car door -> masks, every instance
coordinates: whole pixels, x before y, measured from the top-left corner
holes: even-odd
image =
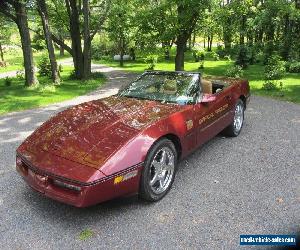
[[[214,100],[209,102],[201,102],[201,101],[194,106],[194,111],[195,123],[197,126],[197,146],[201,145],[216,135],[229,125],[232,117],[230,113],[232,109],[233,101],[232,95],[228,89],[225,89],[220,92],[216,94],[211,95]]]

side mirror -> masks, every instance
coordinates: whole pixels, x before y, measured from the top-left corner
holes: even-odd
[[[207,103],[214,102],[216,100],[216,96],[212,94],[204,94],[202,98],[201,103]]]

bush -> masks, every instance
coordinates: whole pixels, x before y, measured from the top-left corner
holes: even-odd
[[[215,52],[212,52],[212,57],[215,61],[219,61],[220,59],[219,55]]]
[[[286,65],[286,70],[291,73],[300,73],[300,62],[293,61],[291,62],[287,62]]]
[[[270,42],[267,42],[264,48],[264,54],[263,63],[264,65],[268,64],[269,59],[274,56],[275,48],[275,46],[272,41],[268,41]]]
[[[17,79],[21,81],[25,79],[25,74],[23,70],[18,70],[16,73],[16,75]]]
[[[105,36],[98,36],[93,39],[91,50],[91,57],[96,60],[105,59],[104,57],[111,56],[119,53],[118,48],[118,46],[113,42],[109,41],[109,39]]]
[[[43,36],[42,36],[35,34],[32,39],[32,48],[36,50],[36,51],[40,51],[46,49],[46,43]],[[37,29],[40,31],[42,31],[39,28]]]
[[[284,76],[286,71],[285,67],[285,63],[282,61],[280,61],[280,57],[276,56],[271,56],[268,60],[267,64],[264,71],[266,81],[267,80],[273,80],[280,79]]]
[[[224,58],[226,61],[231,61],[231,56],[229,55],[225,55]]]
[[[243,69],[247,68],[250,62],[250,57],[248,48],[245,46],[241,46],[238,52],[235,64],[238,65]]]
[[[241,66],[237,65],[231,67],[227,70],[226,75],[228,77],[241,78],[243,75],[243,70]]]
[[[277,89],[277,85],[276,82],[275,82],[271,80],[266,80],[263,84],[262,89],[270,91],[271,90],[275,90]]]
[[[10,87],[12,84],[12,79],[8,77],[6,77],[4,82],[6,87]]]
[[[222,45],[218,45],[217,48],[217,53],[219,56],[219,58],[225,58],[226,54],[226,52],[223,46]]]
[[[145,59],[145,64],[146,62],[148,66],[147,69],[150,70],[154,70],[157,63],[158,57],[157,55],[151,54],[153,55],[148,55]]]
[[[52,73],[51,72],[51,66],[50,61],[47,55],[42,55],[42,56],[38,63],[39,75],[41,76],[45,76],[51,78]]]
[[[200,61],[198,69],[204,69],[204,60],[203,60],[201,61]]]
[[[63,72],[63,68],[62,64],[59,64],[58,69],[58,70],[60,73]]]
[[[195,62],[203,61],[205,58],[205,53],[203,49],[199,48],[195,48],[194,50],[193,48],[193,56],[195,60]]]

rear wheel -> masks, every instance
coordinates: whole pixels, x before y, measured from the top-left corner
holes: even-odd
[[[177,153],[174,144],[169,140],[164,138],[156,142],[154,146],[149,151],[146,159],[144,168],[141,176],[140,185],[140,197],[146,200],[153,201],[157,201],[164,197],[170,189],[174,180],[176,171],[177,161]]]
[[[244,102],[240,99],[239,98],[235,107],[235,112],[233,122],[223,131],[224,133],[225,134],[229,136],[235,137],[239,135],[243,125],[244,119]]]

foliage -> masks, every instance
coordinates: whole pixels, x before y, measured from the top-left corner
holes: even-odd
[[[51,78],[52,73],[51,72],[51,66],[50,61],[47,55],[45,53],[40,59],[38,63],[39,75],[41,76],[45,76]]]
[[[64,65],[60,64],[59,63],[58,70],[60,73],[63,72],[63,66]]]
[[[150,70],[154,70],[158,60],[158,56],[153,54],[149,55],[145,58],[145,61],[147,65],[147,69]]]
[[[224,58],[224,60],[229,61],[231,61],[231,56],[229,55],[225,55]]]
[[[284,75],[286,71],[285,67],[285,63],[282,61],[279,60],[281,59],[277,56],[271,56],[268,60],[264,72],[266,81],[267,80],[272,80],[281,79]]]
[[[277,85],[275,81],[270,80],[266,80],[263,84],[262,89],[265,90],[269,91],[274,90],[275,90],[277,89]]]
[[[241,46],[238,53],[235,64],[238,65],[243,69],[247,68],[249,64],[250,61],[248,48],[245,46]]]
[[[39,34],[42,32],[39,28],[37,31],[39,33],[35,33],[32,39],[32,48],[36,50],[37,51],[41,51],[46,49],[46,43],[44,37]]]
[[[213,51],[211,55],[212,55],[212,57],[215,61],[219,61],[220,59],[219,55],[215,52]]]
[[[227,70],[226,75],[226,76],[231,77],[237,78],[241,78],[243,75],[243,68],[241,66],[237,65],[231,67]]]
[[[290,62],[287,62],[286,64],[286,68],[288,72],[293,73],[300,73],[300,62],[294,61]]]
[[[17,70],[16,75],[17,79],[20,80],[24,80],[25,78],[25,74],[23,70]]]
[[[203,49],[201,48],[194,48],[192,51],[194,59],[195,59],[195,62],[203,61],[205,58],[205,53]]]
[[[12,79],[9,77],[7,77],[6,76],[5,81],[4,83],[6,87],[10,87],[12,84]]]

